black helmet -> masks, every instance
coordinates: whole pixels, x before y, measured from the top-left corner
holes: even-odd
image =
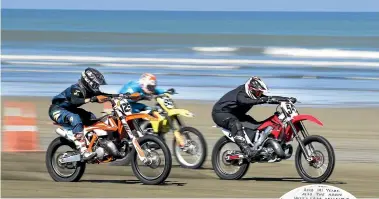
[[[86,88],[87,91],[95,92],[99,92],[99,86],[101,85],[105,85],[107,84],[103,75],[98,70],[88,67],[90,68],[85,69],[84,73],[83,71],[82,73],[80,81],[82,85]]]
[[[268,91],[268,87],[266,85],[260,78],[256,76],[253,76],[247,80],[245,84],[245,90],[249,97],[253,99],[257,99],[256,98],[261,96],[263,93]]]

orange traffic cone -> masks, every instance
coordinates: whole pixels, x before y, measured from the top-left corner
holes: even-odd
[[[37,127],[36,111],[34,103],[16,102],[4,102],[4,120],[2,134],[2,151],[9,152],[35,151],[39,151],[39,141],[37,135],[38,130]]]

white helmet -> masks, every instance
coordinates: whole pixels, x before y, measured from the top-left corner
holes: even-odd
[[[255,99],[258,97],[260,97],[263,93],[268,92],[268,88],[264,82],[258,77],[256,76],[252,76],[245,84],[245,91],[250,98]]]
[[[139,83],[145,92],[149,93],[153,93],[157,84],[157,80],[155,76],[155,75],[149,73],[146,73],[142,74],[139,80]]]

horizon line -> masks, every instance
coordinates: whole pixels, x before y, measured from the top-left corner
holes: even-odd
[[[152,11],[173,12],[298,12],[307,13],[305,12],[313,13],[317,12],[318,13],[379,13],[379,11],[344,11],[322,10],[174,10],[152,9],[106,9],[108,10],[100,9],[85,9],[65,8],[1,8],[1,10],[47,10],[68,11]]]

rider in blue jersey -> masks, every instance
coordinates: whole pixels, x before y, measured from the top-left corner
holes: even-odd
[[[92,113],[80,108],[79,107],[87,103],[92,102],[98,102],[102,103],[107,97],[100,95],[102,94],[99,89],[99,85],[105,85],[106,83],[104,76],[97,70],[93,68],[88,68],[82,73],[81,77],[77,83],[73,84],[67,88],[59,94],[53,97],[52,102],[49,109],[49,115],[52,120],[58,124],[63,125],[70,126],[72,130],[73,136],[72,138],[76,145],[78,149],[80,149],[82,155],[84,159],[90,159],[96,155],[96,153],[87,151],[84,138],[83,133],[84,124],[91,119],[95,119],[97,117]]]
[[[163,89],[160,89],[156,88],[157,82],[156,76],[152,74],[148,73],[144,73],[140,78],[138,81],[131,81],[125,84],[119,91],[119,93],[123,94],[124,93],[133,93],[137,92],[140,93],[140,100],[145,99],[150,99],[150,96],[154,94],[158,95],[162,94],[166,92],[170,92],[174,93],[175,92],[173,88],[167,90]],[[147,110],[151,110],[151,108],[144,104],[136,102],[139,100],[137,100],[128,100],[132,108],[132,113],[137,113],[141,111]]]

